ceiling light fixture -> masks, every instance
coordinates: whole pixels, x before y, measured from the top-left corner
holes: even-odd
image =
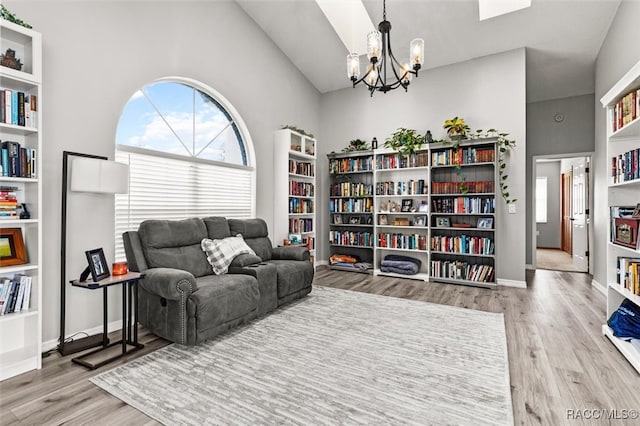
[[[370,62],[367,68],[367,72],[360,79],[360,62],[358,53],[350,53],[347,58],[348,75],[352,82],[354,87],[362,81],[366,85],[372,97],[376,90],[384,93],[402,86],[406,92],[413,76],[418,76],[418,72],[424,60],[424,40],[417,38],[411,41],[409,59],[398,61],[392,53],[390,38],[391,23],[386,20],[386,0],[383,0],[383,21],[378,24],[378,31],[371,31],[367,36],[367,56]]]

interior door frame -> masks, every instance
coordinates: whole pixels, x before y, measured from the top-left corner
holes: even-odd
[[[561,159],[579,157],[589,157],[589,163],[591,168],[593,168],[593,160],[595,153],[593,150],[588,152],[566,153],[560,154],[538,155],[532,156],[530,165],[531,169],[531,179],[530,192],[527,202],[532,207],[527,209],[530,213],[530,231],[531,239],[530,243],[531,255],[531,264],[527,266],[531,269],[536,269],[537,262],[536,257],[537,239],[536,230],[535,205],[535,184],[537,176],[537,167],[536,169],[537,160],[544,159]],[[589,253],[593,255],[593,237],[594,233],[592,216],[594,199],[593,194],[594,187],[593,182],[594,176],[593,169],[591,169],[588,178],[589,204],[588,206],[590,214],[587,226],[588,246]],[[590,254],[588,262],[588,273],[593,275],[593,256]]]
[[[561,250],[572,256],[573,254],[573,227],[572,223],[573,219],[566,219],[567,216],[572,216],[573,212],[573,170],[565,172],[560,171],[561,195],[561,216],[560,220],[561,224],[560,230],[561,236]],[[565,182],[565,176],[570,175],[570,182]],[[567,226],[569,230],[568,235],[565,233]],[[568,215],[566,210],[567,204],[568,202]],[[569,241],[566,240],[568,236]]]

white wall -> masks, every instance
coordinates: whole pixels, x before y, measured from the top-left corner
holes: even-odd
[[[595,125],[596,153],[593,163],[595,183],[594,188],[594,199],[599,200],[605,200],[607,196],[607,186],[610,163],[606,153],[606,114],[600,102],[600,98],[634,65],[640,60],[640,32],[638,25],[638,17],[640,17],[640,2],[632,0],[623,0],[614,19],[600,51],[596,62]],[[594,280],[601,284],[606,286],[606,246],[608,239],[608,210],[605,202],[597,202],[594,207],[595,242],[593,255],[594,263]]]
[[[159,77],[182,76],[198,80],[214,88],[230,101],[245,121],[253,138],[257,161],[257,215],[266,219],[271,228],[273,219],[272,160],[273,132],[285,124],[292,124],[317,134],[319,128],[319,94],[262,31],[234,1],[197,2],[33,1],[9,1],[2,3],[43,35],[43,132],[44,136],[42,177],[44,189],[43,248],[43,341],[55,340],[59,332],[59,277],[61,173],[62,151],[66,150],[113,157],[115,131],[120,114],[128,99],[137,89]],[[104,247],[108,262],[113,261],[113,200],[107,197],[75,194],[71,201],[68,252],[68,279],[76,278],[85,266],[84,250]],[[67,333],[98,326],[101,322],[101,293],[68,287]],[[114,289],[110,304],[110,319],[119,319],[119,293]]]
[[[560,160],[548,162],[537,162],[535,178],[543,177],[547,177],[547,223],[537,223],[536,226],[538,232],[537,239],[537,247],[548,248],[560,248],[561,244],[561,210],[560,206],[561,196],[561,182],[560,175],[561,173]],[[532,189],[535,197],[535,185]]]
[[[415,128],[422,134],[429,128],[436,139],[444,138],[445,132],[442,127],[444,120],[456,116],[463,117],[472,129],[496,128],[509,134],[518,143],[511,155],[508,172],[511,197],[518,198],[516,214],[507,214],[506,203],[499,202],[501,222],[498,226],[497,244],[498,260],[497,277],[501,279],[524,281],[525,265],[525,238],[512,238],[516,235],[523,235],[526,205],[525,188],[526,118],[525,103],[525,49],[519,49],[457,64],[421,72],[419,77],[412,82],[407,93],[397,90],[386,94],[376,93],[371,99],[367,90],[362,87],[344,89],[323,95],[321,101],[321,125],[318,167],[319,185],[319,206],[327,210],[329,184],[326,154],[332,151],[338,152],[348,144],[349,140],[359,138],[369,141],[375,136],[381,145],[388,136],[399,127]],[[321,209],[318,239],[319,260],[327,260],[329,255],[328,247],[323,236],[328,234],[328,215]]]

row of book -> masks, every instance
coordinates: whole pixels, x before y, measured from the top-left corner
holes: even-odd
[[[307,182],[301,182],[293,180],[290,183],[290,195],[298,196],[302,196],[313,197],[315,192],[314,184]]]
[[[9,314],[9,313],[27,311],[29,308],[31,293],[32,278],[29,276],[21,274],[17,274],[12,278],[0,278],[0,315]]]
[[[299,175],[307,176],[311,177],[315,176],[315,165],[310,162],[299,161],[290,159],[289,162],[289,173]]]
[[[37,178],[37,153],[36,149],[22,147],[19,142],[11,141],[3,141],[1,147],[1,158],[0,156],[1,175],[5,177],[14,177]]]
[[[386,233],[379,233],[377,237],[378,244],[377,247],[382,248],[392,248],[416,250],[427,250],[427,236],[419,234]]]
[[[449,236],[441,235],[431,237],[431,249],[435,251],[463,254],[492,255],[494,252],[494,242],[492,239],[485,237],[461,235],[457,236]]]
[[[419,153],[415,153],[408,156],[397,154],[382,154],[376,156],[376,170],[393,169],[399,169],[429,166],[429,157],[427,152],[421,152]]]
[[[639,89],[632,91],[621,98],[610,110],[612,126],[614,132],[627,125],[636,119],[640,116],[640,87]]]
[[[441,151],[436,151],[432,152],[431,163],[433,166],[446,165],[457,165],[495,162],[495,151],[493,147],[485,148],[479,148],[467,147],[465,148],[452,148]]]
[[[432,200],[432,211],[435,213],[472,214],[486,214],[495,212],[495,199],[492,197],[456,197],[452,198],[438,198]]]
[[[17,192],[18,188],[10,186],[0,186],[0,219],[17,219],[19,216],[18,209],[19,203],[17,199]]]
[[[329,213],[364,213],[373,211],[373,198],[351,198],[349,199],[329,199]]]
[[[640,179],[640,148],[637,148],[624,153],[612,158],[611,163],[611,174],[614,184],[637,179]]]
[[[313,219],[309,218],[290,218],[289,221],[289,232],[292,233],[313,232]]]
[[[337,174],[358,172],[371,171],[372,169],[372,157],[357,157],[355,158],[333,159],[329,159],[329,173],[333,174]]]
[[[467,262],[459,261],[431,260],[431,271],[430,276],[433,278],[442,278],[480,282],[494,282],[494,269],[492,265],[472,264]]]
[[[36,128],[38,120],[38,104],[36,95],[14,90],[4,88],[0,90],[0,123],[10,124],[20,126]]]
[[[293,214],[314,213],[315,209],[314,208],[314,201],[305,199],[294,198],[289,197],[289,214]]]
[[[640,295],[640,258],[618,257],[617,260],[617,273],[616,277],[617,283],[635,295]]]
[[[423,178],[418,180],[401,181],[395,182],[391,181],[379,182],[376,185],[376,195],[422,195],[428,193],[428,186]]]
[[[330,186],[330,196],[347,197],[354,197],[373,196],[373,185],[357,182],[343,182],[341,183],[335,183]]]
[[[494,193],[494,181],[466,181],[464,182],[432,182],[432,194],[450,194],[473,193]]]
[[[372,234],[369,232],[343,231],[329,231],[329,243],[333,245],[345,245],[367,247],[373,247],[373,241]]]

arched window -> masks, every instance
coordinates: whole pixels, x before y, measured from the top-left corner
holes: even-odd
[[[128,230],[137,230],[140,223],[147,219],[182,219],[190,217],[219,216],[242,218],[255,216],[255,175],[253,146],[246,127],[231,105],[211,88],[189,80],[172,78],[151,83],[134,93],[127,103],[119,120],[116,135],[116,160],[130,165],[129,194],[116,195],[115,211],[116,259],[125,260],[121,234]]]

